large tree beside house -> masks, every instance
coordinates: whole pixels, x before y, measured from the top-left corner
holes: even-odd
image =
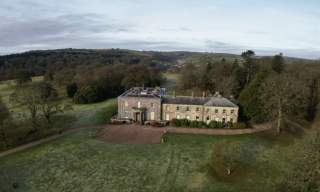
[[[306,84],[302,81],[293,77],[291,74],[286,73],[281,75],[277,74],[271,74],[262,85],[262,93],[261,97],[263,102],[263,109],[268,115],[269,113],[269,118],[276,121],[277,132],[280,133],[282,129],[284,121],[290,119],[290,115],[293,115],[297,108],[304,108],[306,105],[307,90]]]

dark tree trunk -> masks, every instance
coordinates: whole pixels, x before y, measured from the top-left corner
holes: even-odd
[[[317,112],[318,102],[319,104],[318,91],[318,81],[317,79],[313,79],[309,88],[310,90],[310,94],[308,103],[307,120],[311,121],[314,120],[315,117]]]
[[[8,143],[6,135],[3,127],[0,125],[0,135],[4,143],[5,147],[8,147]]]
[[[31,109],[31,118],[33,131],[37,131],[37,110],[35,109]]]
[[[277,133],[280,134],[281,132],[282,120],[283,116],[282,111],[282,102],[280,97],[278,100],[278,110],[277,125]]]

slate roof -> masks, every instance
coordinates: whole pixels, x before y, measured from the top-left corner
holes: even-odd
[[[134,87],[124,92],[120,97],[137,97],[154,98],[161,98],[165,91],[164,89],[151,88],[147,87]]]
[[[192,105],[203,105],[207,102],[208,102],[210,98],[204,97],[206,98],[200,97],[195,97],[179,96],[173,97],[175,96],[164,96],[162,102],[163,100],[163,103],[171,104]]]
[[[230,100],[219,95],[220,96],[206,97],[194,97],[176,96],[178,97],[170,96],[164,96],[162,101],[163,101],[164,104],[171,104],[190,105],[202,105],[207,106],[226,107],[238,107],[237,105],[230,101]]]
[[[203,97],[181,96],[173,96],[165,95],[165,89],[158,88],[138,87],[133,87],[125,92],[121,95],[118,97],[135,97],[152,98],[156,98],[161,99],[164,104],[169,104],[190,105],[201,105],[208,106],[227,107],[239,107],[234,103],[226,98],[221,96],[218,92],[211,97]]]
[[[221,96],[217,96],[215,97],[211,97],[209,101],[203,105],[208,106],[224,107],[238,107],[237,105],[232,102],[228,99]]]

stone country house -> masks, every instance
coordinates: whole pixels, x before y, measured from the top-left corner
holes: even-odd
[[[223,97],[218,92],[214,96],[208,97],[178,96],[170,96],[165,94],[165,89],[159,88],[153,88],[135,87],[128,90],[118,97],[118,114],[117,119],[126,120],[143,123],[146,121],[170,121],[173,119],[187,119],[193,121],[202,121],[208,123],[212,121],[223,122],[231,122],[236,123],[238,120],[238,115],[239,107],[228,99]]]

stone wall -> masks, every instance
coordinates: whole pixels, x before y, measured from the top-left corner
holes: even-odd
[[[204,121],[208,123],[211,121],[223,122],[223,121],[227,122],[231,122],[236,123],[238,120],[238,107],[221,107],[209,106],[205,106],[204,109]]]
[[[134,119],[133,115],[134,111],[133,107],[134,108],[144,108],[146,109],[145,114],[146,119],[144,120],[151,120],[152,112],[154,115],[154,120],[160,121],[161,119],[161,100],[157,98],[141,97],[118,97],[118,118]]]
[[[183,119],[194,120],[203,121],[203,110],[204,106],[200,105],[184,105],[178,104],[180,105],[174,104],[164,104],[162,105],[163,111],[162,116],[163,120],[165,120],[169,121],[173,119]]]
[[[211,121],[216,121],[223,122],[221,121],[237,123],[238,119],[238,107],[216,107],[212,106],[194,105],[169,104],[163,104],[162,109],[163,107],[162,119],[165,120],[169,121],[173,119],[183,119],[203,121],[208,123]]]
[[[193,121],[195,120],[199,121],[203,121],[208,123],[211,121],[227,122],[231,122],[236,123],[238,120],[238,107],[221,107],[198,105],[194,105],[172,104],[164,103],[161,105],[161,98],[137,97],[118,97],[118,118],[134,119],[133,115],[135,110],[132,108],[145,108],[145,120],[157,120],[155,121],[165,120],[169,121],[173,119],[187,119]]]

